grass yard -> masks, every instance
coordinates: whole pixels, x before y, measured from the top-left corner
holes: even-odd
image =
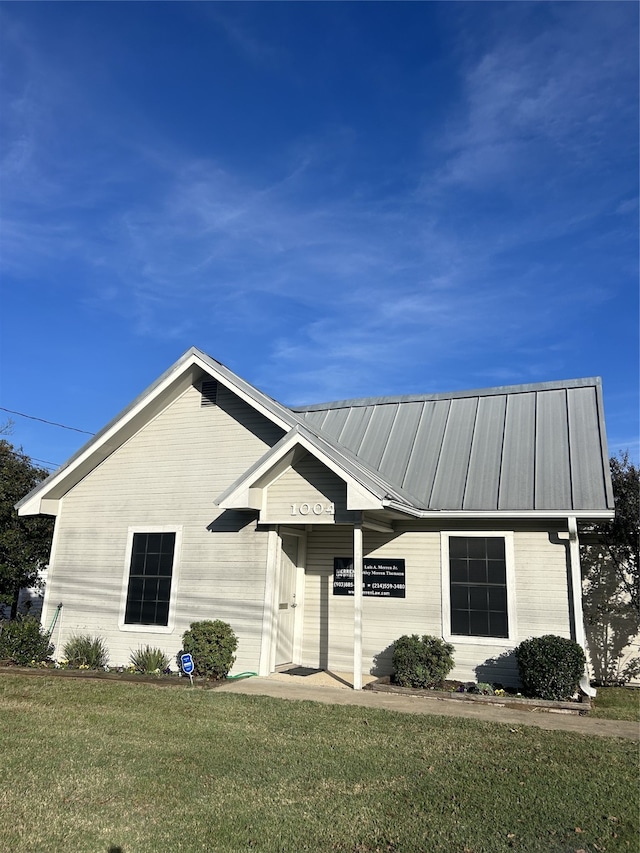
[[[640,689],[627,687],[606,687],[597,689],[597,695],[591,704],[590,716],[600,718],[640,722]]]
[[[638,850],[637,744],[626,741],[441,717],[404,715],[358,708],[287,702],[215,691],[162,689],[147,685],[3,675],[0,679],[0,808],[3,816],[0,847],[12,853],[176,853],[180,851],[302,851],[496,853],[503,851],[585,851],[591,853]]]

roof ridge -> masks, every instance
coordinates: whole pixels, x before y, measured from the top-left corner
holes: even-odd
[[[359,398],[333,401],[302,406],[294,406],[288,407],[294,414],[333,409],[361,407],[383,405],[392,405],[402,403],[436,401],[475,397],[497,396],[509,394],[529,393],[541,391],[596,386],[601,385],[601,377],[591,377],[505,386],[501,386],[455,391],[408,395],[401,395]]]

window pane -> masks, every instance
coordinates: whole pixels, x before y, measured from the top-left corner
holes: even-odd
[[[470,558],[485,559],[486,555],[486,539],[483,537],[468,537],[468,554]]]
[[[146,551],[146,534],[139,534],[135,533],[133,537],[133,547],[132,552],[134,555],[139,554],[144,554]]]
[[[490,610],[494,611],[498,611],[506,613],[507,607],[506,587],[488,587],[488,605]]]
[[[142,602],[140,618],[141,624],[155,624],[155,601],[147,601]]]
[[[145,575],[157,575],[159,566],[160,554],[156,553],[148,552],[147,554],[145,566]]]
[[[128,593],[128,597],[133,600],[141,600],[143,596],[143,592],[144,582],[143,578],[137,577],[132,576],[130,579]]]
[[[490,615],[491,636],[500,637],[508,637],[508,625],[506,613],[496,613],[492,612]]]
[[[149,553],[159,553],[161,549],[162,535],[161,533],[152,533],[150,534],[146,534],[148,538],[147,551]]]
[[[490,636],[489,629],[489,621],[488,612],[470,611],[469,616],[470,634],[474,636]]]
[[[469,583],[486,583],[487,579],[487,569],[485,560],[475,559],[469,559]]]
[[[171,576],[172,570],[173,556],[173,552],[169,553],[164,553],[159,555],[158,570],[158,574],[166,576]]]
[[[486,545],[486,554],[489,559],[505,560],[505,546],[504,539],[500,538],[492,538],[494,537],[485,539]]]
[[[467,585],[452,585],[451,590],[451,609],[468,609],[469,605],[468,596],[468,589]]]
[[[468,582],[468,563],[466,559],[460,559],[452,558],[450,565],[450,577],[452,583],[460,582],[464,583]]]
[[[158,586],[157,595],[158,601],[169,601],[170,595],[171,582],[170,578],[159,578],[158,582]]]
[[[158,602],[156,612],[156,624],[161,625],[168,625],[169,604],[168,600],[164,602],[160,601],[162,602]]]
[[[449,554],[451,558],[467,558],[467,539],[463,537],[449,537]]]
[[[125,623],[139,623],[140,621],[141,601],[137,600],[129,600],[127,603],[127,607],[125,617]]]
[[[451,634],[469,635],[469,628],[468,611],[464,610],[451,610]]]
[[[487,565],[488,571],[488,582],[492,584],[506,584],[506,567],[504,562],[500,562],[496,560],[490,560]]]
[[[487,587],[469,586],[469,607],[471,610],[486,611],[488,610],[487,592]]]

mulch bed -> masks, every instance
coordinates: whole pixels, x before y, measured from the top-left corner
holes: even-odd
[[[191,686],[190,679],[185,676],[180,677],[176,674],[168,675],[147,675],[139,673],[120,672],[104,672],[97,670],[85,670],[54,668],[21,667],[0,663],[0,674],[17,674],[29,676],[41,676],[86,679],[132,683],[141,683],[158,687],[187,688]],[[194,677],[192,686],[204,689],[213,689],[225,683],[228,679],[212,680],[199,677]]]
[[[405,688],[392,683],[389,676],[384,676],[366,685],[364,689],[375,692],[392,693],[419,697],[425,699],[434,699],[444,701],[463,701],[527,711],[538,711],[567,714],[587,715],[591,708],[590,698],[581,695],[580,700],[567,702],[533,699],[506,694],[505,696],[489,696],[464,692],[457,692],[455,688],[447,690]]]

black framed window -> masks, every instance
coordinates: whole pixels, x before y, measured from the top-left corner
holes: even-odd
[[[477,537],[449,536],[451,635],[507,638],[509,634],[507,600],[505,541],[503,537]]]
[[[176,533],[161,533],[134,533],[125,616],[125,624],[157,625],[168,626],[169,608]]]

